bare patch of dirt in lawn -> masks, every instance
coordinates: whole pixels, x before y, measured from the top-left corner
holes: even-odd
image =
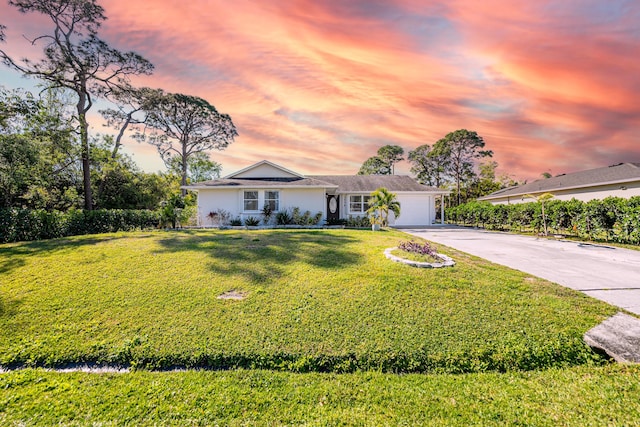
[[[223,293],[217,297],[217,299],[228,300],[244,300],[248,294],[245,292],[235,290],[231,290]]]

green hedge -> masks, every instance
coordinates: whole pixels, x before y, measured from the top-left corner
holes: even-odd
[[[629,199],[610,197],[603,200],[593,200],[585,202],[574,199],[568,201],[552,200],[545,202],[546,225],[552,233],[570,235],[588,239],[614,241],[621,243],[640,244],[640,197],[636,196]],[[493,230],[528,231],[540,232],[544,228],[540,202],[534,202],[506,205],[493,205],[488,202],[474,201],[447,209],[449,223],[477,226]]]
[[[42,210],[20,209],[0,209],[0,243],[48,239],[76,235],[102,233],[154,228],[158,227],[160,220],[160,213],[155,211],[141,210],[96,210],[92,211],[74,210],[65,213],[56,211],[50,212]]]

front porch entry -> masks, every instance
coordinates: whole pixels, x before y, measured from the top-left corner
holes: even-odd
[[[327,194],[326,197],[327,201],[326,210],[326,215],[327,221],[336,221],[340,219],[340,205],[339,201],[340,195],[333,195]]]

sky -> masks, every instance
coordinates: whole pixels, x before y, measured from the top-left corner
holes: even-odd
[[[99,0],[108,18],[98,35],[115,48],[139,53],[156,65],[153,76],[133,79],[135,85],[200,96],[231,117],[240,134],[226,150],[211,152],[211,158],[223,165],[223,176],[264,159],[304,174],[352,174],[384,144],[401,145],[406,153],[423,144],[431,145],[451,131],[465,128],[481,135],[499,165],[498,172],[519,180],[535,180],[545,171],[554,175],[630,161],[640,162],[640,2],[636,0],[349,0],[231,1],[214,0]],[[3,1],[0,5],[0,23],[8,27],[4,49],[19,56],[39,54],[24,41],[52,28],[47,20],[35,14],[21,14]],[[155,148],[129,140],[124,143],[138,165],[149,172],[164,169]],[[0,84],[12,88],[34,84],[0,65]],[[92,117],[92,133],[107,133],[95,111]],[[396,166],[396,173],[409,174],[410,164],[405,161]]]

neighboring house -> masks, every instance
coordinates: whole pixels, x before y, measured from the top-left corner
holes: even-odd
[[[265,160],[222,178],[193,184],[183,188],[198,192],[198,221],[200,226],[210,226],[214,224],[208,214],[221,209],[230,213],[232,218],[261,217],[264,205],[268,204],[274,212],[290,209],[297,207],[303,212],[310,211],[312,215],[321,212],[323,220],[332,219],[344,219],[357,216],[365,216],[370,193],[378,188],[383,187],[396,194],[401,206],[401,215],[396,219],[391,213],[389,224],[393,226],[424,226],[434,224],[436,217],[436,198],[449,194],[449,191],[423,185],[408,176],[392,175],[339,175],[305,176]],[[445,217],[441,202],[441,218]]]
[[[529,202],[534,201],[526,195],[538,195],[546,193],[554,194],[554,199],[561,200],[570,200],[574,198],[583,201],[587,201],[595,199],[603,199],[610,196],[629,198],[635,196],[640,196],[640,163],[621,163],[612,166],[559,175],[551,178],[539,180],[519,186],[503,189],[478,199],[482,201],[488,201],[494,204],[512,204]]]

